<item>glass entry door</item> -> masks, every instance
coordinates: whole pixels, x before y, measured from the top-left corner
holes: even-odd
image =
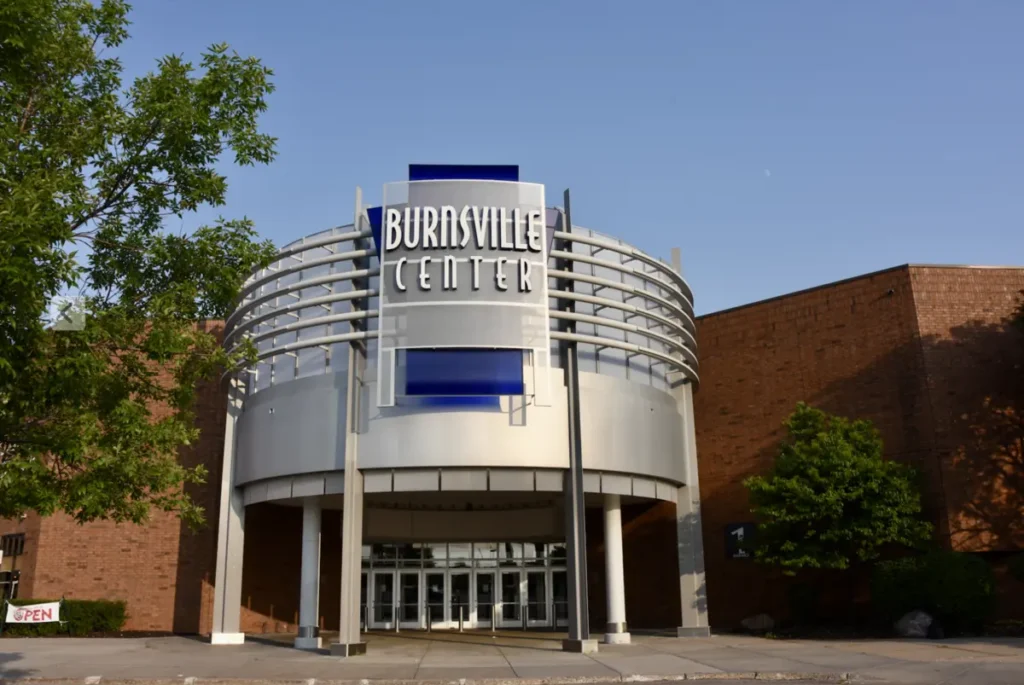
[[[445,609],[445,598],[446,574],[442,572],[425,572],[424,578],[425,612],[424,623],[432,628],[442,628],[446,626]]]
[[[399,601],[398,614],[401,628],[417,628],[421,626],[420,616],[421,614],[420,587],[421,571],[405,571],[399,572]]]
[[[449,626],[454,629],[459,629],[461,620],[463,627],[470,621],[470,571],[451,571],[449,577],[448,616]]]
[[[532,627],[549,625],[548,586],[548,571],[544,570],[526,571],[526,608],[527,625]]]
[[[499,590],[500,594],[499,615],[499,625],[503,627],[522,627],[521,599],[522,595],[521,580],[521,573],[518,569],[509,571],[500,571]]]
[[[395,613],[395,571],[375,571],[372,575],[373,584],[372,593],[371,620],[371,627],[378,629],[390,629],[394,627]]]
[[[475,612],[473,618],[473,627],[486,629],[492,627],[492,619],[496,618],[495,613],[495,606],[497,601],[495,581],[497,575],[493,572],[478,571],[475,576]]]
[[[552,570],[552,604],[553,616],[556,627],[564,627],[568,626],[568,621],[569,605],[567,572],[564,570]]]

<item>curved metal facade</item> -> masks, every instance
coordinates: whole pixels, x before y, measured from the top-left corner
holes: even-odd
[[[571,233],[555,232],[548,268],[552,351],[551,406],[536,406],[526,397],[502,397],[499,406],[452,408],[405,405],[377,407],[376,362],[379,263],[371,232],[346,225],[309,236],[282,248],[275,263],[253,275],[245,285],[239,307],[228,319],[225,345],[233,348],[244,336],[253,340],[258,348],[258,363],[245,370],[246,397],[239,420],[235,486],[304,476],[328,478],[344,468],[348,346],[361,340],[367,350],[357,456],[359,468],[368,473],[431,469],[533,469],[545,474],[568,467],[567,400],[561,372],[556,370],[559,340],[578,342],[585,469],[593,472],[639,478],[636,492],[655,497],[657,483],[674,486],[686,483],[687,412],[682,412],[673,385],[698,382],[692,292],[683,278],[669,265],[618,240],[576,226]],[[546,218],[549,232],[558,225],[559,209],[550,209]],[[574,302],[574,312],[558,308],[565,301]],[[571,293],[557,288],[565,281],[574,284]]]

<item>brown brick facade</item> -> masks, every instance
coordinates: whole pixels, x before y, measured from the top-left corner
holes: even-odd
[[[921,471],[927,511],[943,541],[957,549],[998,554],[1024,548],[1024,407],[1024,335],[1007,323],[1024,289],[1024,269],[1000,269],[904,266],[702,317],[697,321],[702,383],[695,400],[708,598],[712,627],[726,630],[754,612],[786,613],[785,581],[776,573],[746,561],[725,559],[725,525],[751,520],[743,478],[769,468],[783,436],[782,423],[800,400],[848,417],[871,419],[882,433],[887,457],[911,463]],[[218,489],[208,484],[194,489],[195,498],[206,507],[209,526],[195,533],[185,529],[172,517],[158,514],[144,527],[99,523],[79,526],[66,517],[0,522],[0,532],[26,531],[26,554],[20,558],[22,596],[116,598],[128,600],[131,629],[208,633],[211,623]],[[301,516],[299,510],[260,504],[247,509],[243,588],[243,630],[256,633],[295,629],[298,596]],[[623,508],[627,620],[637,628],[670,628],[679,624],[675,507],[669,502]],[[211,484],[219,482],[226,400],[223,390],[210,385],[200,395],[201,442],[181,455],[186,464],[205,463]],[[322,542],[321,621],[328,630],[338,624],[341,520],[337,512],[324,512]],[[599,511],[588,512],[588,576],[592,626],[604,624],[603,522]],[[1024,607],[1024,597],[997,562],[1006,607]],[[849,604],[850,593],[842,588],[835,601]]]

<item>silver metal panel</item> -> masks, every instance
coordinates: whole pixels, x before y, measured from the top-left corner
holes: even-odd
[[[629,476],[614,475],[605,473],[601,477],[601,491],[605,494],[632,495],[632,482]]]
[[[410,470],[396,471],[394,475],[394,492],[407,491],[439,491],[439,474],[438,470],[432,469],[423,471],[417,470]]]
[[[317,475],[299,476],[293,479],[292,484],[292,497],[304,497],[319,496],[325,494],[325,478],[323,474],[315,474]]]
[[[530,471],[496,470],[491,470],[490,475],[490,489],[493,491],[532,491],[534,487],[534,473]]]
[[[264,481],[263,483],[252,483],[245,487],[244,494],[244,501],[245,505],[254,504],[267,501],[267,485]]]
[[[584,492],[601,493],[601,473],[583,473],[584,485]]]
[[[646,475],[681,483],[685,477],[683,430],[683,420],[671,395],[650,387],[598,374],[581,374],[581,414],[584,450],[584,465],[586,469]]]
[[[367,418],[358,442],[360,469],[392,469],[438,467],[459,468],[524,468],[563,469],[568,467],[568,433],[566,427],[567,412],[564,386],[561,382],[561,371],[551,370],[551,406],[529,406],[514,423],[510,421],[508,398],[500,398],[501,408],[456,408],[407,406],[377,407],[375,383],[369,383],[363,397],[370,405],[365,413]]]
[[[487,472],[484,470],[444,470],[441,474],[441,489],[447,491],[482,491],[487,490]]]
[[[657,498],[657,488],[656,483],[657,482],[641,478],[633,478],[632,486],[634,496],[653,499]]]
[[[392,471],[386,471],[374,472],[364,472],[364,492],[372,493],[385,492],[390,492],[393,490],[392,477]]]
[[[344,494],[344,471],[327,474],[325,476],[325,494],[329,495],[334,494]]]
[[[345,373],[313,376],[270,387],[247,400],[239,422],[239,447],[235,473],[235,485],[281,476],[319,472],[342,471],[344,466]]]
[[[670,484],[660,482],[656,482],[656,495],[657,499],[676,503],[678,496],[678,488]]]
[[[282,478],[271,481],[267,484],[267,499],[271,501],[279,499],[287,499],[292,497],[292,478]]]
[[[544,470],[542,471],[537,471],[535,476],[536,490],[539,492],[561,492],[564,488],[564,471]]]

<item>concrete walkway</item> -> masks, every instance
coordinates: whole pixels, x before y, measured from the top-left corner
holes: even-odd
[[[594,656],[560,652],[558,635],[550,633],[376,633],[368,635],[368,654],[345,660],[322,653],[305,653],[289,648],[287,636],[254,638],[242,646],[213,647],[197,638],[178,637],[134,639],[0,638],[0,675],[6,681],[30,679],[71,679],[93,685],[121,680],[172,680],[198,685],[193,679],[307,680],[356,681],[367,679],[391,681],[507,681],[555,683],[698,679],[798,679],[833,681],[856,680],[889,683],[956,683],[986,685],[1024,683],[1024,639],[955,639],[939,641],[885,640],[774,640],[740,636],[717,636],[705,639],[635,636],[633,645],[603,645]]]

